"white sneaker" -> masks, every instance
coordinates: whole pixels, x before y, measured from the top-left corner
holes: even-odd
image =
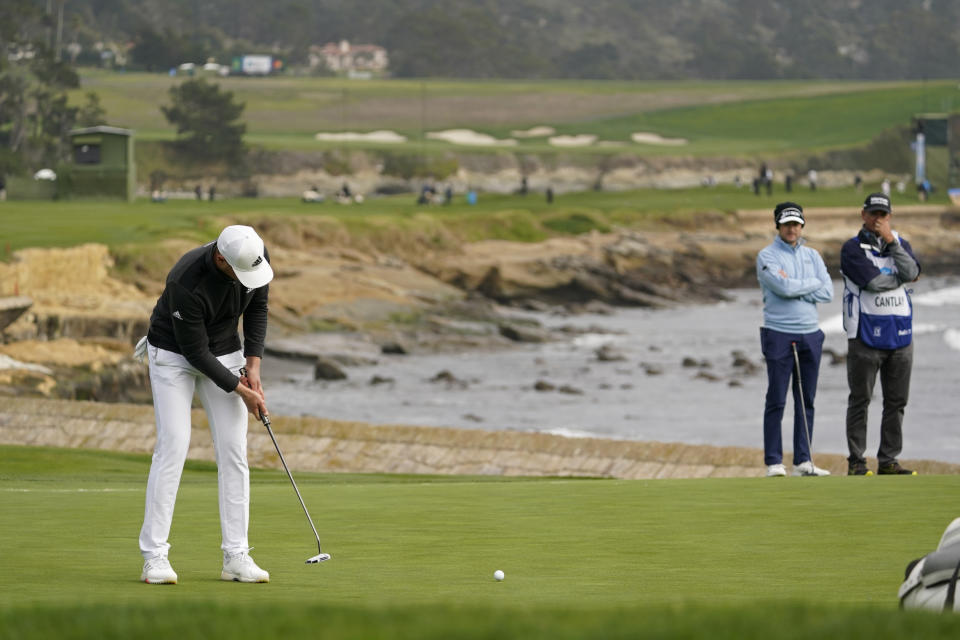
[[[166,556],[158,556],[145,561],[141,577],[141,580],[149,584],[177,584],[178,577],[172,568]]]
[[[269,573],[258,566],[250,556],[248,552],[245,551],[234,554],[225,554],[221,579],[227,581],[235,581],[247,583],[265,583],[269,582]]]
[[[830,471],[816,467],[813,462],[808,460],[793,467],[792,476],[830,476]]]
[[[766,477],[782,477],[787,475],[785,467],[783,464],[772,464],[767,467]]]

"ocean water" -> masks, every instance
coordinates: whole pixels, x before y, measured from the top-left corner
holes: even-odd
[[[592,437],[762,448],[762,418],[766,380],[759,340],[762,311],[759,289],[729,290],[733,301],[708,305],[691,305],[669,310],[625,309],[612,315],[536,316],[544,325],[598,327],[613,333],[586,333],[558,343],[526,345],[495,352],[430,355],[381,356],[377,365],[347,368],[348,381],[314,381],[310,364],[267,357],[263,366],[270,410],[281,415],[306,415],[374,423],[543,432],[574,437]],[[913,285],[915,352],[910,401],[905,412],[903,457],[960,463],[960,278],[926,278]],[[815,451],[846,454],[845,421],[847,390],[845,365],[833,365],[826,353],[821,366],[813,434]],[[836,282],[834,302],[820,306],[821,326],[826,335],[825,348],[844,355],[848,349],[840,318],[840,284]],[[868,455],[875,455],[878,446],[881,394],[878,379],[868,425]],[[623,361],[600,362],[595,351],[605,345],[623,355]],[[733,365],[736,351],[758,366],[752,375]],[[789,396],[783,430],[785,444],[792,438],[792,401]],[[535,391],[536,381],[581,392]],[[449,371],[461,384],[430,381],[440,371]],[[387,383],[370,385],[373,376],[393,379]],[[683,366],[684,358],[693,358],[699,366]]]

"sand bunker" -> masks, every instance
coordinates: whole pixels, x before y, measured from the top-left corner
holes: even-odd
[[[395,132],[386,130],[379,130],[366,133],[349,132],[329,133],[323,132],[315,134],[315,139],[319,141],[350,142],[400,143],[406,142],[408,138]]]
[[[642,144],[648,144],[674,146],[680,146],[688,143],[687,139],[679,138],[664,138],[658,134],[645,132],[632,133],[631,138],[634,142]]]
[[[550,145],[562,147],[574,147],[587,146],[591,145],[597,141],[597,136],[590,134],[581,134],[577,135],[568,135],[554,136],[547,139]]]
[[[427,137],[431,139],[443,140],[454,144],[478,146],[512,146],[517,144],[517,141],[513,139],[497,139],[492,136],[466,129],[453,129],[427,133]]]
[[[545,137],[550,136],[556,133],[556,131],[553,127],[545,126],[536,126],[526,130],[515,130],[511,131],[511,135],[518,138],[524,138]]]

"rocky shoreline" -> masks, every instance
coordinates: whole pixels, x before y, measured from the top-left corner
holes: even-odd
[[[726,287],[755,286],[754,262],[757,251],[772,240],[774,229],[768,210],[703,215],[689,228],[593,233],[532,243],[484,241],[441,252],[420,247],[353,247],[347,239],[299,220],[294,228],[271,221],[259,225],[271,249],[278,276],[271,286],[271,323],[267,346],[268,356],[305,359],[316,363],[316,376],[337,378],[349,368],[385,354],[451,352],[478,349],[506,349],[517,343],[567,339],[581,328],[563,327],[548,330],[518,311],[533,310],[554,314],[603,313],[625,306],[656,308],[723,300]],[[143,333],[164,276],[137,265],[122,279],[115,274],[114,259],[103,245],[86,245],[64,249],[28,249],[14,253],[12,262],[0,265],[0,297],[27,296],[31,305],[21,317],[3,329],[0,350],[0,395],[142,403],[151,401],[144,367],[130,359],[130,348]],[[898,207],[894,224],[911,241],[928,273],[955,273],[960,242],[960,215],[950,208],[930,205]],[[860,226],[855,209],[809,209],[805,238],[823,254],[831,273],[837,276],[840,245]],[[171,262],[190,245],[173,243],[158,248]]]

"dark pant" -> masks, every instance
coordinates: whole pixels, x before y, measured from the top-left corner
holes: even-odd
[[[761,327],[761,346],[766,362],[768,381],[764,417],[764,461],[767,465],[783,463],[781,424],[786,402],[787,388],[792,384],[794,403],[793,464],[796,465],[811,459],[810,447],[814,423],[814,404],[824,336],[820,330],[807,334],[785,333]],[[796,364],[792,344],[796,344],[800,370],[800,380],[795,376]],[[800,388],[806,413],[806,426],[803,417]]]
[[[875,349],[867,346],[859,339],[849,339],[848,344],[847,375],[850,392],[846,417],[846,430],[850,463],[863,463],[866,444],[868,409],[879,370],[883,400],[880,436],[880,444],[877,456],[880,466],[895,462],[902,449],[902,425],[905,407],[908,400],[912,364],[913,344],[894,350]]]

